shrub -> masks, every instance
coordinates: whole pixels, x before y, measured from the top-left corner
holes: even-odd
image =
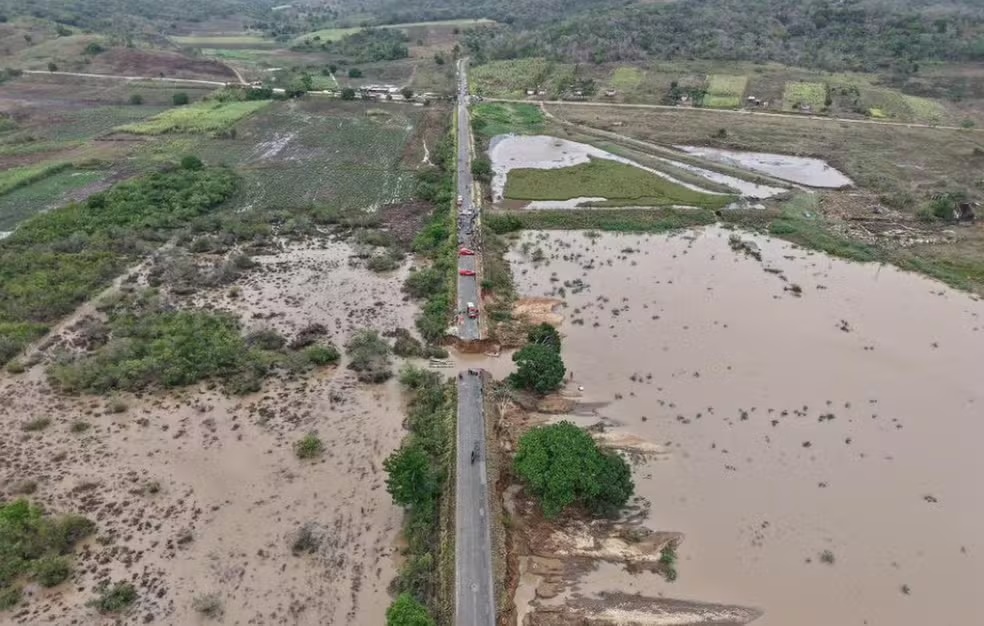
[[[137,592],[133,585],[127,582],[121,582],[111,586],[104,584],[97,589],[99,596],[89,603],[101,613],[118,613],[123,611],[133,604],[137,597]]]
[[[356,97],[356,93],[354,89],[349,87],[346,87],[341,90],[340,95],[341,100],[349,100],[347,101],[355,100]]]
[[[128,405],[122,400],[117,398],[110,401],[107,406],[107,411],[114,414],[119,413],[123,413],[128,409]]]
[[[425,353],[423,346],[407,329],[399,328],[394,332],[395,340],[393,350],[394,354],[401,357],[408,358],[422,357]]]
[[[178,92],[172,95],[172,102],[174,106],[183,106],[189,104],[190,100],[188,94],[184,92]]]
[[[58,556],[46,556],[36,561],[33,567],[34,576],[38,583],[45,587],[52,587],[62,583],[71,575],[71,567],[67,558]]]
[[[348,367],[357,372],[359,381],[371,383],[381,383],[388,379],[392,376],[389,345],[379,335],[376,331],[365,330],[355,335],[346,346],[349,358]]]
[[[432,464],[422,446],[411,438],[409,443],[405,443],[384,461],[384,467],[387,473],[387,489],[396,504],[412,508],[423,508],[431,506],[439,493],[440,483],[436,468]]]
[[[303,459],[310,459],[321,455],[324,450],[324,444],[317,435],[312,433],[305,436],[295,443],[295,453],[298,458]]]
[[[402,593],[398,597],[388,609],[386,615],[386,626],[434,626],[435,623],[428,613],[426,608],[408,593]]]
[[[193,155],[186,155],[181,158],[180,165],[182,169],[195,171],[203,169],[204,165],[202,161],[197,157]]]
[[[76,421],[71,425],[70,429],[72,433],[80,434],[90,429],[92,427],[89,423],[81,421]]]
[[[142,105],[144,102],[144,97],[140,94],[131,94],[129,98],[129,104],[134,105]]]
[[[213,619],[220,617],[224,612],[221,600],[218,594],[213,593],[198,596],[194,599],[192,605],[195,611]]]
[[[308,361],[314,365],[321,366],[333,364],[337,364],[340,359],[340,353],[334,346],[330,345],[326,346],[320,345],[316,345],[305,349],[304,354]]]
[[[16,586],[6,587],[0,586],[0,611],[4,611],[15,607],[20,603],[22,595],[22,590],[20,586]]]
[[[360,69],[356,68],[350,68],[348,71],[348,78],[359,78],[363,77],[363,73]]]
[[[820,555],[820,561],[825,564],[832,565],[835,561],[835,556],[833,552],[829,549],[823,551]]]
[[[245,338],[247,345],[263,350],[272,351],[280,350],[286,343],[286,339],[279,333],[272,329],[267,328],[263,329],[259,329],[248,334]]]
[[[566,420],[555,424],[533,428],[520,439],[515,462],[516,471],[534,496],[538,497],[546,517],[555,517],[571,506],[582,506],[596,515],[614,515],[626,504],[634,489],[629,466],[618,454],[601,450],[587,432]]]
[[[566,370],[560,355],[553,347],[536,344],[528,344],[513,355],[512,359],[517,365],[517,371],[510,375],[510,381],[514,386],[541,394],[546,394],[559,388],[562,383]]]
[[[292,552],[296,557],[306,553],[311,554],[315,553],[320,547],[321,543],[321,534],[317,524],[309,522],[303,525],[298,531],[295,536],[291,546]]]
[[[21,428],[27,432],[37,432],[46,429],[51,423],[51,418],[37,418],[24,423]]]

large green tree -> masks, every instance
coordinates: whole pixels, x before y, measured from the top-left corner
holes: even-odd
[[[386,626],[434,626],[435,622],[427,612],[426,608],[409,594],[403,592],[387,610],[386,619]]]
[[[511,375],[510,380],[514,386],[544,394],[551,392],[560,387],[566,370],[559,353],[553,347],[540,344],[528,344],[513,355],[513,360],[517,365],[517,371]]]
[[[544,345],[552,348],[559,353],[561,349],[561,338],[559,332],[549,323],[544,322],[530,329],[527,339],[530,344]]]
[[[387,482],[387,489],[393,498],[394,502],[402,506],[417,508],[428,506],[436,496],[439,488],[438,477],[424,449],[415,440],[403,445],[384,461],[384,467],[388,473]]]
[[[615,516],[633,494],[634,487],[629,466],[622,457],[613,452],[601,450],[587,432],[570,422],[564,421],[556,424],[534,428],[525,434],[520,440],[515,461],[516,471],[539,501],[546,517],[555,517],[571,506],[581,506],[596,515]]]

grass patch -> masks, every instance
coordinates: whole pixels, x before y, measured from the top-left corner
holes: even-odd
[[[903,94],[902,97],[914,120],[920,122],[934,124],[940,123],[946,119],[947,115],[947,110],[942,104],[936,101],[925,98]]]
[[[520,59],[496,61],[474,67],[469,72],[469,81],[473,92],[479,95],[491,97],[517,98],[526,97],[527,90],[544,91],[538,97],[550,99],[558,97],[562,89],[561,79],[571,75],[574,65],[560,64],[541,58],[524,58]]]
[[[226,47],[239,47],[261,45],[274,45],[271,40],[259,35],[238,34],[240,35],[199,35],[175,36],[169,37],[173,42],[181,46],[221,48]]]
[[[790,111],[797,111],[809,106],[815,113],[824,108],[827,97],[827,87],[826,83],[791,81],[786,83],[783,95],[783,110]]]
[[[51,418],[37,418],[24,423],[21,428],[26,432],[38,432],[46,429],[51,423]]]
[[[520,200],[564,200],[580,197],[604,197],[609,202],[598,203],[603,206],[617,206],[629,203],[649,206],[672,205],[683,205],[707,208],[721,208],[735,199],[731,196],[707,194],[692,190],[636,167],[627,164],[605,159],[592,159],[587,163],[558,169],[537,169],[527,168],[511,170],[507,178],[504,194],[506,198]]]
[[[145,121],[118,127],[117,131],[138,134],[158,135],[168,133],[180,133],[213,134],[227,129],[243,118],[270,104],[271,101],[259,100],[255,101],[229,102],[202,102],[187,106],[175,108],[155,116]]]
[[[64,316],[110,282],[126,265],[163,241],[167,232],[210,210],[230,196],[236,185],[236,175],[225,169],[171,171],[120,184],[106,192],[93,195],[85,202],[34,216],[22,223],[14,233],[0,242],[0,315],[0,362],[7,362],[28,343],[46,333],[48,324]]]
[[[543,131],[545,118],[543,112],[538,106],[531,104],[516,104],[482,103],[472,108],[471,122],[473,132],[483,138],[487,139],[497,135],[513,133],[518,134],[536,134]]]
[[[104,614],[111,613],[121,613],[130,607],[137,600],[137,593],[135,587],[129,583],[121,582],[111,586],[106,583],[97,589],[98,597],[90,602],[90,605],[96,608],[99,612]]]
[[[65,196],[70,192],[100,180],[107,174],[98,170],[79,170],[67,168],[20,187],[5,194],[0,197],[0,231],[11,231],[23,220],[42,210],[63,204]]]
[[[324,445],[321,439],[316,435],[312,433],[305,436],[296,443],[294,447],[296,456],[300,459],[311,459],[321,455],[324,450]]]
[[[7,169],[0,172],[0,195],[6,194],[16,189],[24,187],[65,170],[70,167],[70,163],[48,163]]]
[[[71,562],[68,558],[77,542],[91,534],[96,526],[88,519],[75,515],[52,516],[47,514],[39,507],[32,505],[26,500],[21,499],[0,506],[0,610],[10,608],[20,602],[20,586],[16,583],[23,578],[29,578],[46,587],[54,586],[66,580],[71,575]]]
[[[741,100],[744,95],[748,81],[747,76],[741,76],[717,74],[708,75],[708,82],[707,93],[702,101],[703,106],[711,108],[737,108],[741,106]]]
[[[619,90],[633,90],[641,84],[643,77],[643,72],[639,68],[633,67],[618,67],[613,73],[609,81],[612,87]]]
[[[507,213],[491,213],[485,219],[486,224],[492,232],[505,233],[524,229],[535,230],[595,230],[625,232],[666,232],[691,227],[713,224],[718,220],[711,211],[662,209],[604,210],[574,209],[568,210],[519,211]]]

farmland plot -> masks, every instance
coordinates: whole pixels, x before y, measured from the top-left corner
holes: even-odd
[[[185,107],[168,110],[144,122],[120,126],[117,130],[130,133],[154,135],[179,132],[196,133],[212,133],[225,130],[241,119],[268,105],[270,101],[248,101],[244,102],[204,102]]]
[[[237,139],[214,139],[195,148],[200,157],[209,162],[219,162],[236,166],[244,176],[243,204],[250,208],[282,208],[321,205],[362,208],[371,207],[408,198],[412,191],[417,163],[401,164],[412,133],[426,111],[399,106],[367,106],[361,103],[344,104],[337,100],[311,100],[278,103],[237,126]]]
[[[783,109],[788,111],[803,110],[809,106],[815,113],[824,107],[827,95],[827,87],[825,83],[813,82],[786,82],[783,98]]]
[[[712,108],[739,108],[749,80],[746,76],[738,76],[718,74],[708,75],[708,90],[703,102],[704,106]]]
[[[4,194],[0,198],[0,232],[12,231],[17,224],[39,211],[64,205],[83,189],[98,183],[107,175],[105,171],[64,169],[37,181]]]

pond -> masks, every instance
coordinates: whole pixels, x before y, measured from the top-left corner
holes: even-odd
[[[746,152],[704,147],[680,145],[675,147],[692,155],[715,162],[772,176],[787,181],[812,187],[837,189],[853,185],[853,181],[822,159],[768,153]]]

